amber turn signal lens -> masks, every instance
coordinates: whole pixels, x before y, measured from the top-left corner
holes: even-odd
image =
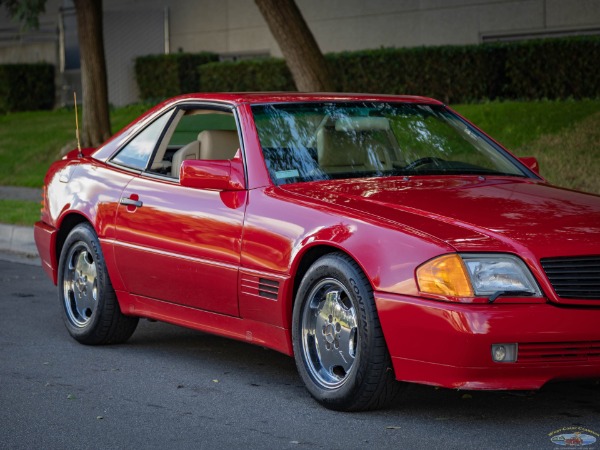
[[[429,261],[418,268],[416,274],[420,292],[455,297],[473,297],[474,293],[465,268],[462,258],[457,254],[444,255]]]

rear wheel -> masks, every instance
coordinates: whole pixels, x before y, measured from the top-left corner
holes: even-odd
[[[299,287],[293,313],[293,340],[295,357],[298,370],[308,390],[315,399],[330,409],[349,411],[383,408],[393,401],[403,384],[396,382],[375,306],[371,287],[366,277],[357,264],[345,254],[333,253],[322,257],[309,268]]]
[[[59,297],[64,312],[63,319],[67,329],[73,338],[82,343],[91,345],[123,343],[134,333],[139,318],[129,317],[122,314],[113,288],[108,275],[99,242],[94,230],[89,224],[80,224],[73,229],[67,238],[60,256],[58,277]]]

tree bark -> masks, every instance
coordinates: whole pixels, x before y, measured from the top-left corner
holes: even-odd
[[[296,86],[299,91],[333,91],[333,86],[325,59],[294,0],[254,0],[261,12],[281,50],[292,75]]]
[[[108,93],[105,55],[103,38],[102,11],[102,0],[74,0],[78,27],[78,38],[80,50],[82,86],[82,129],[80,134],[83,147],[96,147],[109,138],[111,134],[108,103]]]

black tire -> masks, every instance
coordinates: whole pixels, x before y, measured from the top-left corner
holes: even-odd
[[[87,345],[116,344],[124,342],[133,334],[138,323],[139,318],[122,315],[115,292],[108,275],[100,244],[94,229],[87,222],[76,226],[67,237],[60,255],[58,275],[59,300],[62,306],[64,323],[71,336],[79,342]]]
[[[392,402],[405,384],[396,381],[390,358],[377,314],[371,286],[367,278],[355,261],[343,253],[331,253],[320,258],[311,266],[301,281],[296,297],[293,312],[292,335],[295,359],[299,373],[310,394],[320,403],[327,408],[340,411],[358,411],[384,408]]]

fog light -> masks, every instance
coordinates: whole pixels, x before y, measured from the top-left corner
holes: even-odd
[[[494,362],[515,362],[517,359],[517,344],[492,344],[492,358]]]

